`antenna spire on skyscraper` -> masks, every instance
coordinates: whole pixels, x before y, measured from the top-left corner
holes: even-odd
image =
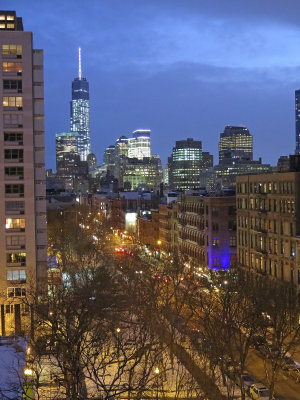
[[[79,67],[78,76],[81,81],[82,75],[81,60],[81,47],[79,47]]]

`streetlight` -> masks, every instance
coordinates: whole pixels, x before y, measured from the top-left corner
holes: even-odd
[[[24,370],[24,374],[27,376],[32,376],[33,371],[31,370],[33,369],[27,368]]]
[[[160,259],[160,246],[162,242],[160,241],[162,240],[157,240],[157,245],[159,246],[158,255],[158,259]]]
[[[159,368],[157,367],[155,367],[154,371],[157,377],[156,378],[156,390],[157,388],[156,393],[156,400],[158,400],[158,376],[160,372]]]

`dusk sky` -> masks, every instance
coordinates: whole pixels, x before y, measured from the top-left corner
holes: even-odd
[[[102,163],[103,150],[122,135],[129,136],[132,131],[139,128],[151,128],[152,153],[159,154],[165,163],[176,141],[190,137],[202,141],[204,151],[213,152],[217,164],[219,134],[226,125],[246,125],[254,137],[254,155],[256,159],[261,156],[264,162],[275,164],[279,156],[293,153],[295,149],[294,90],[300,88],[300,0],[80,0],[1,0],[1,9],[14,10],[23,18],[24,30],[34,32],[34,47],[44,49],[45,108],[46,128],[46,168],[55,168],[55,133],[69,130],[71,82],[78,75],[77,66],[78,45],[82,47],[83,75],[90,82],[91,128],[92,151],[97,155],[98,164]]]

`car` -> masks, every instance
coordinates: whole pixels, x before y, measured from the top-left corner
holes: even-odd
[[[294,366],[294,368],[290,368],[288,371],[289,375],[298,382],[300,381],[300,367],[298,366]]]
[[[252,375],[245,371],[241,376],[242,383],[246,391],[249,391],[251,386],[254,384],[254,377],[253,379]]]
[[[257,349],[258,349],[258,347],[263,345],[266,344],[266,340],[264,336],[260,335],[254,335],[251,339],[251,343],[250,345]]]
[[[275,347],[271,347],[271,346],[267,344],[263,344],[259,346],[257,348],[262,355],[267,358],[275,358],[279,357],[280,353],[279,349],[278,349]]]
[[[250,390],[250,394],[252,398],[252,399],[265,400],[269,400],[270,398],[270,394],[269,390],[264,384],[260,383],[255,383],[251,385]]]
[[[300,365],[297,365],[291,357],[286,356],[282,358],[281,364],[281,368],[285,371]]]

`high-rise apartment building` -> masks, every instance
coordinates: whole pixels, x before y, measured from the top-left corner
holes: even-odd
[[[82,77],[81,60],[81,50],[79,47],[79,66],[78,77],[73,80],[72,85],[72,100],[70,104],[71,108],[71,131],[78,133],[78,152],[82,161],[86,161],[88,155],[91,151],[90,132],[90,113],[89,90],[89,84],[86,78]]]
[[[44,119],[43,50],[33,50],[33,44],[32,32],[27,32],[23,30],[22,18],[17,17],[14,11],[0,11],[0,59],[1,65],[0,74],[1,78],[0,93],[1,98],[0,121],[0,268],[0,334],[7,335],[12,333],[19,334],[26,329],[28,310],[21,301],[24,296],[30,296],[35,288],[41,289],[46,282],[47,272],[46,223]]]
[[[172,155],[169,159],[169,168],[170,174],[169,179],[169,183],[172,188],[176,190],[195,189],[200,189],[200,174],[202,167],[202,141],[196,141],[191,138],[185,139],[187,140],[176,141],[176,146],[173,148]]]
[[[295,152],[296,154],[300,154],[300,89],[299,89],[295,91],[295,113],[296,131],[296,147]]]
[[[283,172],[279,173],[256,175],[246,175],[237,177],[237,243],[238,261],[240,266],[254,273],[293,284],[300,290],[300,266],[296,251],[300,230],[300,172]]]
[[[148,159],[151,155],[150,137],[151,131],[152,130],[145,130],[139,129],[141,130],[137,130],[132,133],[132,137],[128,139],[128,157],[131,158],[143,159],[144,157],[148,157]]]
[[[233,164],[241,162],[245,163],[245,162],[253,160],[253,138],[249,131],[246,127],[234,126],[226,126],[223,133],[220,134],[219,149],[219,164]]]

